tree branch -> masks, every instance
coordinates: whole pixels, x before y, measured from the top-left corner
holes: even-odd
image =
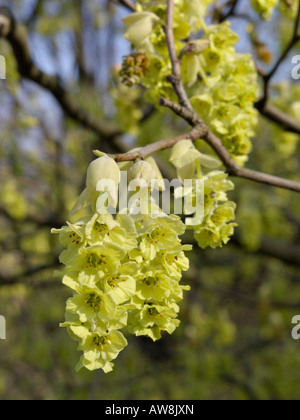
[[[232,176],[247,179],[259,183],[266,184],[271,186],[289,190],[296,192],[300,192],[300,183],[288,180],[256,171],[241,167],[236,163],[227,150],[220,139],[213,134],[206,125],[207,130],[207,134],[201,138],[216,152],[216,153],[226,168],[229,175]],[[165,106],[173,110],[176,114],[180,116],[193,126],[198,126],[205,127],[205,123],[198,117],[188,110],[163,98],[160,103]],[[205,133],[204,127],[203,129]]]
[[[241,249],[247,253],[260,255],[272,258],[277,259],[288,265],[291,265],[296,267],[300,267],[300,258],[299,260],[300,251],[299,247],[289,243],[280,241],[276,239],[268,237],[262,237],[260,245],[258,249],[254,251],[248,250],[239,238],[236,233],[232,238],[231,243]]]
[[[114,158],[119,162],[134,161],[137,159],[144,159],[158,151],[166,150],[171,148],[180,141],[189,139],[193,142],[205,136],[207,131],[201,126],[196,126],[193,130],[186,134],[180,136],[162,140],[155,143],[150,144],[142,148],[138,151],[133,153],[115,154],[110,156]]]
[[[300,40],[300,36],[298,30],[300,23],[300,1],[299,3],[298,10],[291,39],[290,41],[280,56],[275,63],[273,67],[269,72],[270,73],[265,74],[261,71],[259,72],[263,79],[264,83],[264,94],[263,98],[260,102],[260,107],[262,111],[263,111],[266,104],[269,98],[269,87],[271,79],[272,79],[285,59],[295,46]]]
[[[173,29],[174,13],[174,0],[168,0],[167,13],[167,24],[165,30],[170,57],[172,64],[172,70],[173,72],[171,81],[178,98],[180,105],[175,104],[166,99],[162,98],[160,104],[173,110],[176,114],[180,116],[193,126],[201,126],[206,135],[202,137],[213,149],[219,157],[226,168],[230,176],[234,176],[277,187],[293,191],[300,192],[300,183],[284,179],[274,176],[244,168],[238,165],[233,159],[219,138],[214,135],[204,122],[198,117],[189,100],[182,81],[180,61],[176,54],[175,42]],[[298,13],[297,23],[299,23],[300,13]],[[298,29],[298,25],[294,32],[297,34]]]
[[[239,0],[232,0],[230,8],[227,13],[221,14],[221,16],[219,20],[219,23],[221,23],[228,19],[232,16],[235,15],[235,12],[239,2]]]
[[[6,38],[13,50],[17,63],[19,72],[22,77],[36,83],[51,92],[63,109],[66,115],[78,122],[84,127],[90,129],[100,136],[110,138],[121,133],[120,131],[108,123],[93,117],[88,114],[78,106],[76,101],[64,90],[59,81],[58,77],[52,76],[46,74],[36,67],[32,59],[28,42],[28,35],[25,27],[16,22],[10,10],[6,7],[0,7],[0,37]]]
[[[174,21],[174,0],[168,0],[167,7],[167,20],[165,28],[166,39],[168,47],[169,55],[171,61],[172,67],[172,75],[168,78],[173,87],[176,94],[178,98],[180,104],[186,108],[192,111],[193,109],[191,105],[183,84],[181,72],[181,64],[176,52],[174,33],[173,29]]]
[[[290,132],[300,135],[300,122],[297,121],[289,115],[282,111],[278,108],[270,104],[257,103],[256,106],[260,113],[269,120],[277,124],[284,129]]]
[[[136,10],[135,4],[130,0],[118,0],[120,4],[127,8],[129,10],[133,12],[137,11]]]

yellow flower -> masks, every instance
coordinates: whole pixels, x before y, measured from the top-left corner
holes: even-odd
[[[134,13],[122,20],[129,28],[125,34],[124,37],[134,45],[138,47],[143,43],[149,39],[154,27],[155,22],[159,21],[158,16],[153,13],[149,12],[143,12],[139,13]]]

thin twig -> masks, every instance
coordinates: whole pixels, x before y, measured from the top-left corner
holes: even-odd
[[[131,153],[109,155],[114,158],[119,162],[134,161],[138,159],[144,159],[149,156],[159,151],[165,150],[171,148],[180,141],[189,139],[193,142],[206,136],[207,129],[201,126],[197,126],[191,131],[183,135],[167,139],[162,140],[155,143],[150,144],[140,149],[137,152]]]
[[[166,39],[168,47],[169,55],[171,61],[172,67],[172,75],[169,76],[169,80],[172,85],[177,96],[180,104],[189,110],[193,110],[183,84],[181,72],[181,64],[176,52],[174,33],[173,27],[174,23],[174,0],[168,0],[167,5],[167,20],[165,28]]]
[[[221,23],[228,19],[232,16],[235,15],[235,12],[239,2],[239,0],[232,0],[232,3],[230,8],[228,12],[222,15],[219,22]]]
[[[68,93],[61,85],[58,77],[48,75],[37,68],[32,59],[28,42],[28,34],[26,28],[15,20],[9,9],[5,7],[0,7],[0,16],[5,27],[0,34],[0,38],[5,37],[10,44],[12,48],[17,62],[19,74],[24,78],[34,82],[51,92],[57,100],[66,114],[71,118],[78,122],[84,127],[92,130],[100,136],[108,138],[121,134],[120,130],[116,130],[116,128],[109,123],[101,120],[88,114],[78,106],[77,101],[68,94]]]
[[[135,4],[130,0],[118,0],[120,4],[124,6],[129,10],[133,12],[137,11],[136,10]]]
[[[269,87],[271,79],[272,79],[285,59],[295,46],[300,40],[300,36],[298,32],[299,27],[300,23],[300,1],[299,3],[298,10],[291,39],[290,41],[280,56],[275,63],[272,69],[266,74],[261,74],[263,78],[264,82],[264,94],[263,98],[261,102],[261,109],[266,104],[269,98]]]
[[[292,133],[299,134],[300,134],[300,122],[273,105],[269,104],[267,104],[260,109],[259,109],[260,113],[269,120],[277,124],[282,128]],[[259,108],[259,104],[258,107]]]
[[[207,136],[200,137],[213,149],[224,165],[229,175],[232,176],[242,178],[256,182],[296,192],[300,192],[300,183],[260,172],[241,167],[241,166],[236,163],[219,138],[213,134],[211,130],[207,129]],[[191,112],[175,104],[168,100],[163,99],[160,103],[171,109],[184,119],[190,124],[205,126],[204,122],[200,118],[192,122],[191,117]]]

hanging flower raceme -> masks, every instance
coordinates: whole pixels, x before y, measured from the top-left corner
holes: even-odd
[[[251,139],[255,134],[254,129],[258,120],[258,115],[254,105],[258,99],[259,93],[257,71],[254,61],[249,54],[241,54],[236,51],[236,46],[240,40],[239,36],[231,29],[228,21],[215,25],[208,25],[206,19],[209,13],[209,7],[214,0],[176,0],[174,7],[174,41],[176,51],[181,60],[181,68],[183,80],[191,103],[200,118],[206,122],[215,135],[219,137],[232,156],[240,165],[245,164],[252,149]],[[172,71],[168,48],[165,33],[165,26],[167,11],[167,2],[156,0],[137,0],[136,5],[138,12],[130,15],[123,20],[126,26],[125,38],[131,42],[133,49],[131,56],[137,56],[141,54],[147,58],[147,72],[141,71],[140,66],[132,65],[129,70],[126,61],[124,67],[130,72],[125,78],[121,72],[122,81],[127,84],[138,82],[147,89],[145,96],[146,100],[156,105],[161,97],[174,100],[174,91],[172,85],[167,80]],[[269,18],[279,0],[251,0],[253,6],[264,18]]]
[[[162,213],[154,214],[144,213],[145,202],[150,200],[151,187],[162,188],[162,177],[153,159],[126,164],[127,176],[129,182],[146,191],[146,200],[132,196],[131,205],[127,210],[115,215],[109,213],[109,209],[118,207],[118,192],[121,176],[120,169],[114,160],[104,155],[91,163],[87,173],[87,186],[71,212],[72,223],[68,221],[67,226],[51,231],[59,235],[60,242],[65,248],[60,257],[60,261],[65,267],[62,275],[64,284],[72,290],[73,296],[67,300],[65,322],[60,325],[66,327],[71,338],[79,342],[78,350],[83,353],[76,369],[84,367],[90,370],[101,369],[105,372],[110,372],[113,368],[113,362],[128,343],[122,332],[127,331],[138,336],[145,335],[157,341],[163,332],[173,333],[178,325],[179,302],[183,299],[183,291],[190,288],[181,285],[182,272],[188,270],[189,262],[184,253],[192,247],[182,245],[179,236],[185,232],[185,226],[177,216],[169,216]],[[142,201],[140,208],[136,201]],[[129,195],[134,193],[129,187]],[[136,213],[138,206],[141,211]]]
[[[234,184],[228,180],[228,176],[223,172],[216,169],[221,165],[219,160],[211,156],[200,153],[190,141],[186,140],[175,145],[172,151],[170,160],[176,168],[178,177],[183,184],[186,179],[195,179],[202,180],[202,183],[193,182],[191,188],[180,187],[175,190],[175,198],[189,198],[189,202],[195,202],[198,195],[203,197],[201,218],[197,221],[197,214],[193,220],[193,224],[188,227],[194,231],[194,236],[199,246],[204,249],[208,247],[215,248],[220,247],[228,243],[234,232],[235,222],[234,224],[236,204],[228,200],[227,192],[234,189]],[[202,167],[215,170],[204,174]],[[198,191],[199,187],[203,191]]]

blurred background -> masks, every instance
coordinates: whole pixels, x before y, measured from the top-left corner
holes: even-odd
[[[76,345],[58,325],[64,320],[65,302],[70,293],[52,273],[59,268],[58,259],[61,249],[56,238],[50,234],[50,228],[63,225],[72,206],[84,186],[86,169],[93,157],[92,150],[97,149],[107,152],[128,150],[132,145],[149,143],[185,131],[185,124],[173,117],[168,110],[155,109],[143,100],[143,90],[138,87],[130,90],[121,85],[117,75],[123,56],[129,53],[131,46],[122,38],[123,26],[121,19],[130,12],[112,0],[11,0],[1,2],[1,6],[9,6],[17,21],[25,25],[32,59],[35,66],[51,77],[60,88],[56,96],[48,89],[26,78],[26,69],[18,69],[16,54],[7,40],[0,39],[0,54],[6,58],[6,79],[0,82],[0,312],[7,319],[7,341],[0,341],[0,400],[25,399],[33,400],[58,399],[134,400],[139,399],[300,399],[300,342],[291,339],[292,318],[300,313],[300,200],[297,194],[235,179],[236,189],[230,196],[238,205],[238,228],[232,242],[221,250],[203,251],[196,247],[190,255],[192,269],[185,275],[183,283],[191,285],[192,291],[185,296],[180,317],[182,322],[177,332],[155,343],[143,338],[128,337],[129,345],[116,360],[114,372],[106,375],[102,372],[75,372],[74,368],[79,358]],[[289,40],[292,27],[290,19],[276,13],[270,22],[263,22],[250,10],[248,0],[241,0],[238,11],[243,17],[231,19],[233,27],[241,37],[239,51],[252,53],[261,68],[269,68]],[[289,133],[265,119],[260,119],[249,167],[300,181],[299,135]],[[291,79],[292,64],[290,55],[273,80],[272,99],[274,104],[300,122],[300,83]],[[160,153],[158,160],[165,174],[172,174],[166,154]],[[83,109],[92,118],[87,122],[85,115],[70,111],[70,107]]]

